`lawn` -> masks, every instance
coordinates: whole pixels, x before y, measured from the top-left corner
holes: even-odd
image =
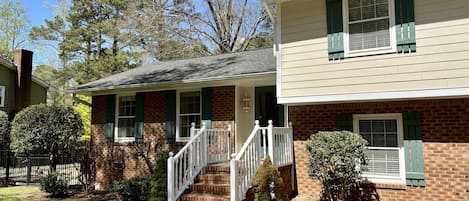
[[[31,185],[29,186],[25,186],[5,187],[1,187],[0,190],[0,200],[3,201],[24,201],[28,200],[29,201],[24,195],[41,193],[38,186]]]
[[[46,193],[40,191],[39,186],[35,185],[28,186],[24,186],[4,187],[0,187],[0,201],[33,201],[31,200],[38,201],[110,201],[117,200],[114,194],[108,193],[109,194],[86,195],[82,193],[75,194],[65,198],[48,198]]]

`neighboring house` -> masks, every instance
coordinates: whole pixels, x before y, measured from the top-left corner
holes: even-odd
[[[368,151],[369,162],[363,174],[374,185],[368,185],[368,192],[377,195],[378,200],[468,200],[469,196],[469,30],[469,1],[463,0],[440,1],[433,0],[263,0],[268,10],[273,3],[277,9],[275,54],[277,58],[277,99],[279,104],[284,104],[294,128],[294,141],[296,180],[298,193],[320,197],[321,185],[308,176],[307,157],[305,143],[309,136],[319,131],[348,130],[359,133],[369,142]]]
[[[0,58],[0,110],[4,111],[13,117],[15,113],[30,105],[42,103],[46,103],[47,97],[47,92],[49,89],[49,85],[43,81],[33,76],[32,75],[32,66],[33,52],[23,49],[19,49],[14,51],[14,61],[12,62]]]
[[[179,197],[190,184],[195,183],[190,188],[194,195],[185,196],[184,201],[201,197],[200,193],[211,193],[229,196],[230,192],[230,167],[223,166],[213,167],[206,167],[208,163],[229,162],[231,153],[239,153],[254,128],[260,136],[262,130],[267,133],[268,120],[273,120],[274,126],[284,126],[285,122],[283,106],[276,104],[275,76],[275,58],[270,48],[237,53],[233,53],[189,59],[160,62],[135,68],[112,76],[79,86],[75,89],[76,93],[92,96],[92,121],[91,130],[92,152],[96,154],[96,189],[108,189],[113,181],[148,173],[147,165],[142,157],[137,156],[138,150],[143,147],[152,159],[156,150],[166,148],[173,150],[186,146],[171,160],[175,161],[169,174],[175,176],[170,179],[170,190],[178,191],[170,194],[170,200]],[[201,169],[196,167],[205,168],[205,173],[221,173],[217,175],[205,175],[212,183],[204,185],[193,181]],[[259,137],[255,141],[259,146],[255,153],[251,147],[249,153],[257,154],[268,150],[265,146],[259,151],[261,141]],[[205,123],[206,129],[196,130],[191,129],[191,122],[198,129]],[[254,127],[254,119],[260,120],[260,126]],[[260,164],[261,158],[257,157],[256,166]],[[288,162],[286,158],[281,164],[286,166]],[[280,135],[281,143],[287,141]],[[290,172],[286,177],[291,178]]]

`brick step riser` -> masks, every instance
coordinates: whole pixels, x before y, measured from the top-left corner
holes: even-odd
[[[181,201],[230,201],[230,199],[226,198],[222,198],[208,197],[201,195],[196,196],[192,195],[184,195],[183,197],[182,195]]]
[[[216,195],[229,196],[230,194],[230,187],[228,186],[207,185],[191,185],[190,188],[190,192],[199,193]]]
[[[229,174],[230,172],[230,167],[224,167],[212,166],[208,166],[205,168],[205,172],[209,174],[225,174],[223,173]]]
[[[196,180],[196,183],[213,184],[230,184],[230,175],[226,174],[227,175],[199,175]]]

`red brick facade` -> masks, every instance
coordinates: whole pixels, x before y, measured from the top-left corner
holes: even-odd
[[[294,134],[294,145],[296,169],[296,175],[299,194],[303,194],[318,197],[321,191],[321,185],[308,177],[307,158],[305,150],[305,142],[311,134],[321,131],[329,131],[335,129],[336,116],[340,114],[367,114],[390,113],[400,113],[408,111],[415,111],[423,114],[421,125],[424,145],[423,150],[425,169],[425,187],[410,187],[403,185],[390,185],[376,184],[377,194],[382,201],[397,200],[469,200],[469,99],[449,99],[447,100],[424,100],[406,101],[359,103],[293,106],[289,106],[289,121],[293,122]]]
[[[149,170],[147,165],[143,159],[136,153],[149,150],[148,154],[151,158],[151,164],[153,164],[155,149],[159,148],[170,149],[175,149],[185,143],[179,143],[175,146],[171,146],[165,145],[165,120],[166,122],[165,93],[162,91],[146,92],[144,96],[144,144],[135,147],[132,143],[120,143],[116,142],[110,143],[106,143],[104,134],[105,122],[105,112],[106,96],[94,96],[92,103],[92,151],[95,155],[96,179],[97,189],[109,189],[113,181],[129,178],[144,174],[148,174]],[[212,124],[214,128],[227,128],[227,124],[234,126],[235,112],[235,87],[232,86],[228,87],[216,87],[212,89]]]

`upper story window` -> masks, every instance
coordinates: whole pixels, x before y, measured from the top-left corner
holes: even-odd
[[[135,128],[136,106],[136,101],[135,96],[131,95],[133,96],[119,96],[117,100],[117,123],[116,128],[117,126],[115,137],[116,135],[116,140],[121,141],[130,141],[134,140],[135,136]]]
[[[354,132],[361,134],[363,138],[369,142],[367,149],[368,160],[368,164],[363,167],[363,176],[371,180],[383,180],[387,182],[405,183],[404,164],[403,137],[402,114],[373,114],[371,115],[354,115]]]
[[[0,86],[0,107],[4,107],[5,103],[5,98],[6,100],[5,95],[5,86]]]
[[[394,16],[394,0],[344,0],[343,3],[345,39],[344,44],[345,56],[360,56],[372,54],[378,54],[392,52],[396,52],[396,44],[394,27],[395,23]]]
[[[196,127],[200,127],[201,119],[201,95],[200,91],[191,91],[187,92],[179,92],[179,105],[178,122],[177,139],[190,139],[190,133],[191,123],[196,123]]]

